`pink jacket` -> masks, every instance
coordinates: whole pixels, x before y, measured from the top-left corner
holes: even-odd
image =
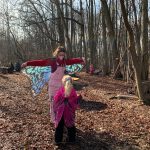
[[[70,96],[66,98],[64,96],[64,87],[60,88],[59,90],[54,97],[54,104],[53,102],[54,110],[54,119],[55,127],[57,127],[63,115],[64,119],[64,122],[66,127],[70,127],[74,126],[75,122],[75,109],[76,111],[77,107],[79,107],[78,103],[78,99],[79,99],[76,93],[75,89],[72,89]]]
[[[90,73],[93,74],[94,72],[94,67],[92,66],[90,66]]]

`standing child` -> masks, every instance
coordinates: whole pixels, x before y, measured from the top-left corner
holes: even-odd
[[[62,82],[61,82],[63,75],[64,77],[65,70],[65,66],[68,65],[83,63],[84,63],[83,59],[78,58],[66,59],[66,51],[64,47],[60,46],[54,51],[53,56],[55,57],[51,59],[39,60],[28,61],[22,64],[22,67],[31,66],[51,66],[52,71],[48,85],[48,91],[50,102],[50,110],[52,122],[54,118],[52,117],[54,116],[53,111],[53,97],[61,86],[62,86]]]
[[[58,144],[62,142],[63,134],[64,125],[67,129],[68,133],[68,142],[75,142],[76,135],[75,120],[75,110],[76,110],[78,106],[78,102],[79,96],[78,97],[75,90],[73,87],[72,82],[72,78],[69,76],[67,75],[63,77],[62,81],[63,85],[59,90],[54,97],[54,116],[55,132],[55,143]]]
[[[90,68],[89,71],[91,75],[93,75],[95,70],[93,64],[90,64]]]

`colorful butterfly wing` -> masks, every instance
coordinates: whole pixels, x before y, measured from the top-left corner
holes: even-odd
[[[45,84],[47,83],[50,77],[51,73],[51,68],[50,66],[42,67],[38,67],[31,66],[24,68],[22,72],[28,76],[31,80],[32,89],[34,96],[40,93]]]
[[[80,64],[75,64],[71,65],[66,65],[66,72],[69,74],[73,74],[77,72],[79,72],[83,69],[84,65]]]

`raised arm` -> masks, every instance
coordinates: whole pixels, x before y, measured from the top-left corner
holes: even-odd
[[[36,60],[28,61],[22,64],[22,67],[31,66],[49,66],[53,65],[53,62],[55,62],[50,59],[45,59],[43,60]]]
[[[80,58],[73,58],[71,59],[67,59],[66,61],[66,65],[79,64],[80,64],[84,63],[84,60]]]

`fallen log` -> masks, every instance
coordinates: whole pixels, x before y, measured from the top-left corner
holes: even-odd
[[[0,67],[0,73],[2,74],[13,73],[14,71],[14,67],[10,66],[12,67]]]
[[[0,67],[0,73],[5,74],[9,73],[8,72],[8,67]]]
[[[134,95],[118,95],[114,96],[109,98],[110,99],[138,99],[138,97]]]

